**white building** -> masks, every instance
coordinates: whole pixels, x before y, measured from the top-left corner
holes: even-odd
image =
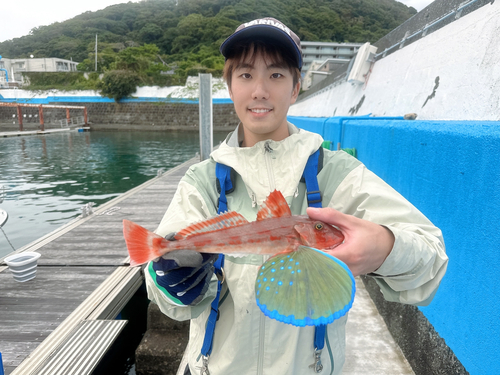
[[[354,57],[362,44],[363,43],[346,43],[324,42],[317,42],[305,41],[300,43],[303,55],[303,65],[302,72],[307,72],[312,62],[317,61],[323,62],[328,59],[345,59],[349,60]]]
[[[22,74],[24,72],[66,72],[77,71],[78,62],[74,62],[70,60],[55,58],[22,58],[14,59],[2,58],[0,55],[0,84],[5,85],[8,76],[8,82],[12,83],[15,82],[19,83],[23,81]]]
[[[309,68],[303,76],[301,86],[303,91],[306,91],[323,80],[340,66],[348,63],[351,61],[348,59],[327,59],[323,61],[316,60],[311,63]]]

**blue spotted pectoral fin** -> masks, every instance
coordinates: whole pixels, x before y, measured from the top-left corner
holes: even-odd
[[[345,264],[331,255],[309,247],[300,246],[297,251],[279,254],[271,258],[263,264],[256,280],[255,289],[257,305],[265,315],[282,322],[298,326],[314,326],[328,324],[345,315],[352,306],[355,293],[355,281],[353,275]]]

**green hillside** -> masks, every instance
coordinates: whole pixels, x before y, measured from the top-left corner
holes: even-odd
[[[132,2],[111,6],[97,12],[87,12],[66,21],[32,29],[29,35],[0,43],[0,53],[4,58],[41,57],[58,57],[80,62],[78,69],[82,71],[95,71],[95,36],[98,35],[98,71],[125,70],[139,72],[143,83],[170,84],[176,77],[181,79],[191,73],[204,70],[216,72],[222,68],[223,60],[218,51],[221,42],[241,23],[267,16],[278,18],[297,33],[302,40],[310,41],[361,42],[374,42],[415,14],[416,10],[394,0],[174,0],[144,0],[136,3]],[[160,71],[175,71],[174,75],[160,77]]]

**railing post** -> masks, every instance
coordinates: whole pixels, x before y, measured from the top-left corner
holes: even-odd
[[[84,125],[87,125],[87,109],[88,108],[84,107]]]
[[[204,160],[208,159],[213,147],[213,127],[212,104],[212,93],[211,74],[199,74],[199,123],[200,145],[200,159]]]
[[[44,125],[43,108],[41,104],[39,107],[39,113],[40,129],[42,131],[44,131]]]
[[[17,111],[19,126],[20,131],[23,131],[23,125],[22,114],[22,110],[20,105],[17,106]]]
[[[70,109],[68,108],[66,108],[66,116],[67,124],[69,127],[70,123]]]

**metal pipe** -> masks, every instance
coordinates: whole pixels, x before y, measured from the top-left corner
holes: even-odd
[[[213,124],[212,101],[212,74],[199,74],[199,123],[200,145],[200,157],[201,161],[208,159],[213,147]]]

